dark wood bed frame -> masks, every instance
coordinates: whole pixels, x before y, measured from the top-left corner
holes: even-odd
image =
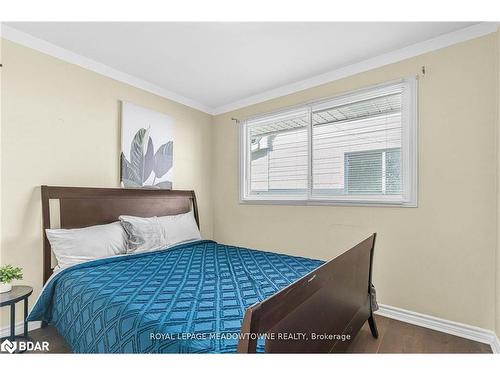
[[[238,353],[255,353],[258,336],[266,335],[265,351],[271,353],[311,353],[344,352],[361,327],[368,321],[373,336],[377,338],[378,334],[371,303],[372,262],[376,235],[373,235],[265,300],[249,307],[245,313],[238,346]],[[41,186],[43,229],[51,229],[49,199],[59,200],[59,219],[61,228],[76,228],[113,222],[121,215],[132,215],[145,217],[171,215],[189,212],[192,208],[198,227],[199,223],[198,209],[194,191],[142,189],[65,187]],[[50,244],[44,231],[43,239],[43,278],[44,284],[53,272],[51,249]]]

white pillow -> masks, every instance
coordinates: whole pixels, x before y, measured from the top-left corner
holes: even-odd
[[[126,234],[119,221],[109,224],[92,226],[83,228],[71,229],[46,229],[46,233],[52,249],[57,259],[59,268],[65,268],[70,266],[76,264],[91,260],[122,254],[126,252],[127,240]]]
[[[180,243],[196,240],[200,240],[201,236],[192,212],[189,212],[184,214],[145,218],[139,217],[122,215],[119,218],[128,236],[127,253],[131,253],[158,250],[173,246]]]
[[[159,222],[162,227],[166,231],[168,246],[173,246],[184,242],[197,240],[201,240],[201,235],[192,211],[184,214],[166,216],[158,217]]]

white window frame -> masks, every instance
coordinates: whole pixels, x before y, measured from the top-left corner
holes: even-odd
[[[418,95],[417,82],[417,77],[413,76],[388,82],[320,100],[305,103],[301,105],[252,117],[240,122],[240,203],[263,204],[312,205],[378,206],[405,207],[417,207],[418,167],[418,136],[417,99]],[[401,150],[402,182],[403,190],[401,198],[387,195],[355,196],[338,196],[330,197],[312,195],[312,111],[358,100],[361,98],[373,96],[380,90],[399,83],[403,86],[402,107],[402,127]],[[303,111],[307,111],[309,115],[308,134],[308,181],[307,196],[284,195],[250,194],[250,179],[246,177],[250,170],[248,147],[249,120],[255,125],[259,120],[266,121],[274,117],[278,118]]]

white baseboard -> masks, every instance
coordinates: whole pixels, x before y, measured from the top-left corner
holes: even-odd
[[[24,322],[20,322],[16,324],[15,329],[15,334],[18,335],[22,335],[24,332]],[[41,322],[39,321],[35,321],[37,322],[28,322],[28,331],[33,331],[31,330],[37,329],[41,327]],[[0,327],[0,337],[10,336],[10,326]]]
[[[439,318],[432,316],[419,313],[390,306],[386,305],[380,304],[380,308],[375,314],[386,317],[434,330],[464,338],[490,345],[493,353],[500,353],[500,342],[494,331],[481,328],[460,323]]]
[[[490,344],[492,349],[492,352],[496,354],[500,354],[500,341],[498,337],[499,336],[495,336],[495,337],[494,341]]]

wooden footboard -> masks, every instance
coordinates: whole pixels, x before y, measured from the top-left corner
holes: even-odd
[[[257,337],[265,337],[265,353],[315,353],[344,352],[363,324],[368,320],[374,337],[378,336],[371,306],[371,279],[373,255],[376,233],[367,239],[298,280],[269,298],[248,308],[245,313],[238,348],[238,353],[256,353]]]

